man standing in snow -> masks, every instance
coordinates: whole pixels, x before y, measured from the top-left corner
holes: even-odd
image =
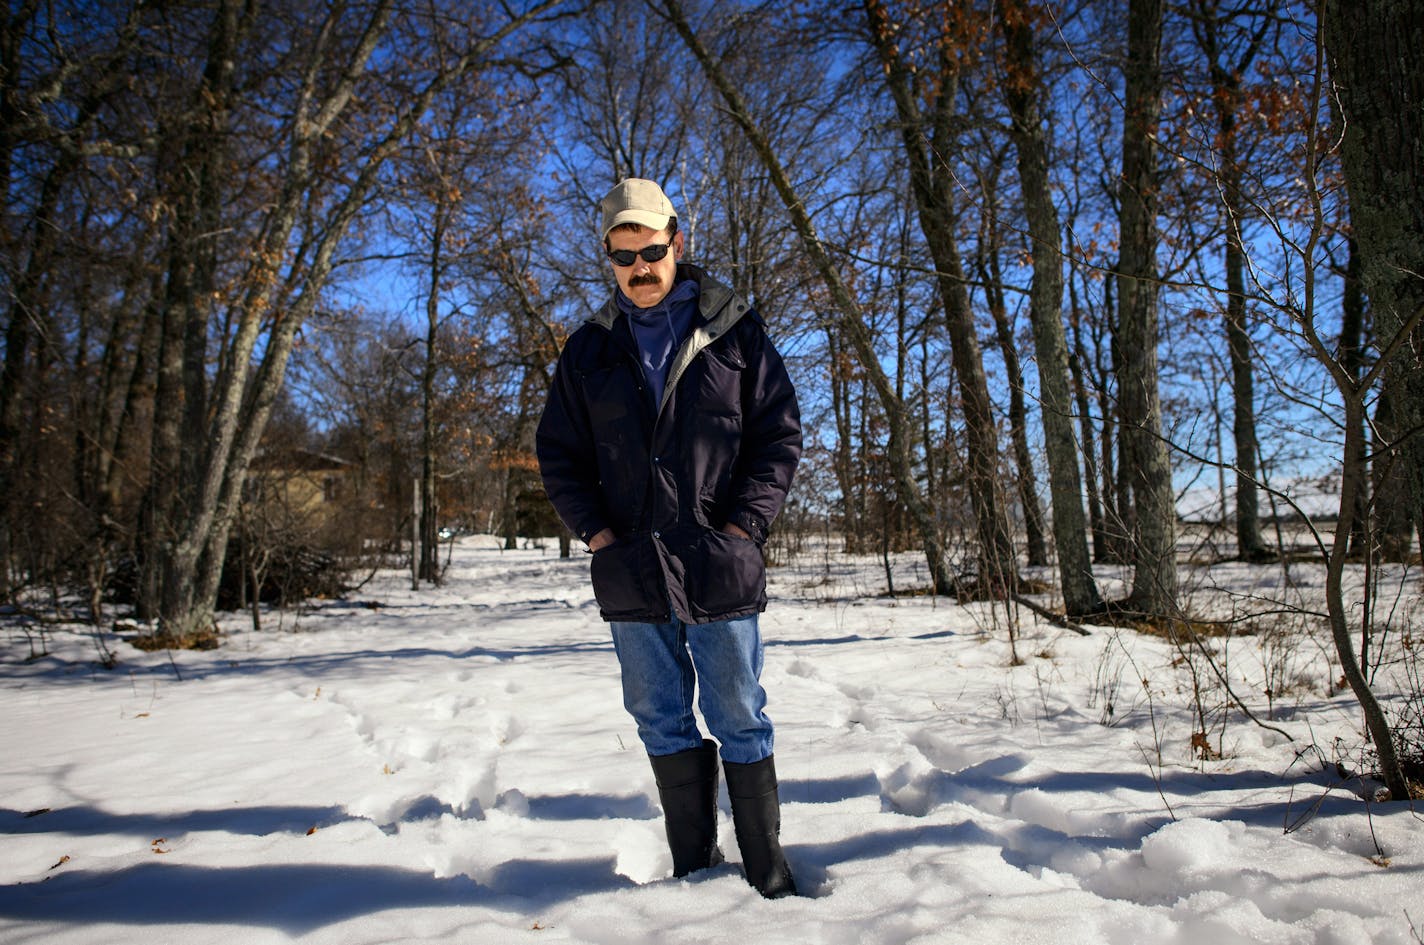
[[[655,773],[676,877],[722,862],[717,840],[718,744],[702,737],[693,714],[694,685],[705,723],[719,744],[746,879],[769,899],[797,892],[779,842],[780,817],[771,721],[766,715],[758,615],[766,606],[763,543],[789,489],[802,447],[799,414],[794,388],[758,314],[729,289],[682,259],[685,244],[673,206],[655,181],[627,178],[600,201],[601,235],[617,286],[612,298],[571,335],[562,352],[537,434],[537,453],[547,494],[562,520],[592,551],[591,579],[602,617],[609,622],[620,665],[625,706],[634,719]]]

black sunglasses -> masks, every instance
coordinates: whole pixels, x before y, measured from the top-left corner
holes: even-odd
[[[633,265],[638,257],[649,263],[654,263],[661,260],[666,256],[671,244],[666,243],[662,244],[651,244],[636,251],[630,250],[609,250],[607,255],[615,265],[622,267],[628,267]]]

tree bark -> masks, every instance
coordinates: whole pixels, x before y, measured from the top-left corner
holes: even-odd
[[[1084,463],[1083,474],[1088,500],[1089,526],[1093,534],[1092,562],[1103,562],[1107,560],[1107,550],[1105,540],[1105,514],[1097,465],[1096,443],[1088,391],[1088,382],[1081,336],[1081,316],[1075,284],[1070,270],[1069,281],[1069,293],[1073,344],[1069,354],[1069,369],[1073,387],[1074,399],[1078,412],[1080,445]]]
[[[1170,462],[1162,430],[1158,375],[1158,289],[1156,267],[1156,137],[1160,106],[1161,79],[1160,58],[1163,16],[1162,0],[1129,0],[1120,200],[1119,327],[1119,399],[1135,517],[1132,546],[1133,582],[1128,607],[1155,618],[1173,614],[1177,600],[1176,515]]]
[[[1360,279],[1360,264],[1358,242],[1351,236],[1347,241],[1347,261],[1342,283],[1340,363],[1353,382],[1358,383],[1365,373],[1366,319],[1366,302]],[[1358,490],[1352,521],[1350,551],[1352,555],[1373,553],[1369,548],[1374,530],[1370,520],[1374,518],[1372,495],[1378,497],[1378,483],[1366,479],[1370,487]],[[1370,439],[1365,430],[1361,430],[1356,442],[1361,453],[1352,459],[1373,473],[1377,471],[1367,458]],[[1404,519],[1403,543],[1407,551],[1411,525],[1406,515]],[[1397,504],[1407,508],[1407,501]],[[1362,411],[1361,423],[1366,419]]]
[[[435,382],[440,363],[439,340],[441,287],[444,279],[444,265],[442,257],[448,209],[444,198],[440,196],[432,209],[433,227],[430,236],[427,281],[425,346],[421,378],[421,470],[419,484],[422,514],[419,532],[417,578],[435,584],[440,582],[438,523],[435,396]]]
[[[1351,206],[1351,219],[1361,255],[1361,281],[1370,302],[1377,347],[1387,350],[1424,305],[1424,0],[1369,0],[1360,4],[1328,0],[1323,5],[1323,37],[1342,126],[1341,159]],[[1404,481],[1408,520],[1424,536],[1424,328],[1415,326],[1385,367],[1384,385],[1393,421],[1391,440],[1381,462],[1396,462]],[[1408,540],[1393,552],[1408,554]]]
[[[1030,314],[1037,357],[1045,443],[1049,468],[1054,537],[1066,612],[1071,616],[1082,616],[1100,610],[1103,603],[1092,572],[1083,509],[1083,489],[1072,422],[1068,348],[1062,319],[1063,265],[1059,219],[1048,175],[1048,146],[1037,98],[1044,88],[1035,59],[1033,34],[1025,4],[1004,1],[998,9],[1006,46],[1007,70],[1005,93],[1009,106],[1025,209],[1033,250],[1033,277],[1030,292]]]

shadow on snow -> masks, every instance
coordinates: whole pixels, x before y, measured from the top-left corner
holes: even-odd
[[[217,867],[148,863],[113,871],[77,870],[57,875],[43,882],[0,887],[0,917],[30,921],[105,922],[147,925],[197,923],[271,927],[298,935],[329,925],[392,909],[482,907],[517,913],[583,895],[631,888],[637,884],[615,871],[615,856],[577,860],[514,860],[499,865],[483,883],[464,876],[441,878],[415,870],[367,865],[315,864],[282,864]]]

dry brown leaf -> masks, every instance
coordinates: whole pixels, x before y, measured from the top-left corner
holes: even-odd
[[[1191,737],[1191,746],[1198,757],[1203,760],[1220,760],[1220,755],[1211,745],[1207,735],[1203,732],[1194,732]]]

